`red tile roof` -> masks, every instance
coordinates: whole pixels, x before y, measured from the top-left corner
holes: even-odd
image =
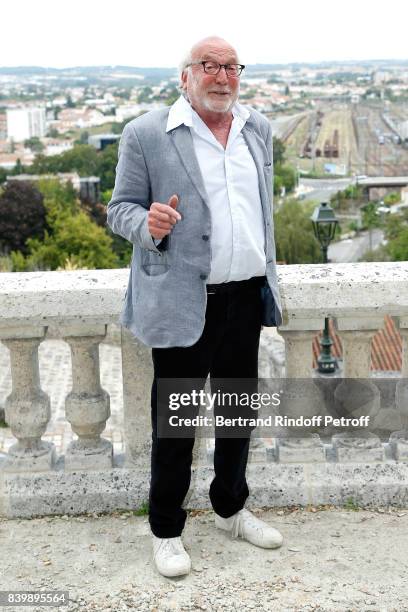
[[[372,341],[371,350],[371,370],[390,371],[400,371],[402,364],[402,341],[401,336],[395,326],[391,317],[386,316],[384,322],[384,327],[375,334]],[[336,334],[332,320],[329,323],[330,334],[333,342],[332,350],[332,354],[338,358],[342,356],[342,346],[340,337]],[[313,339],[313,368],[317,368],[317,358],[320,352],[320,347],[319,340],[321,333]]]

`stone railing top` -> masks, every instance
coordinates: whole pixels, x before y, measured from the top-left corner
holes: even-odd
[[[361,263],[279,266],[278,270],[285,321],[289,325],[291,321],[311,318],[320,319],[325,316],[336,318],[357,318],[383,316],[387,314],[394,316],[408,316],[408,262]]]
[[[382,316],[386,314],[408,317],[408,262],[382,263],[278,266],[278,271],[285,323],[299,325],[299,329],[305,328],[305,319],[311,323],[310,329],[314,329],[311,320],[316,320],[316,329],[324,316],[355,318]],[[109,270],[85,270],[58,272],[0,273],[0,327],[11,325],[47,325],[58,323],[106,323],[117,322],[129,276],[129,269],[113,269]]]
[[[0,327],[11,325],[46,325],[54,323],[66,322],[106,323],[117,322],[129,276],[129,269],[110,269],[108,270],[90,270],[5,273],[0,273]]]

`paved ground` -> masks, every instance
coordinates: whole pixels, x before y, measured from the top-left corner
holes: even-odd
[[[353,183],[353,179],[351,178],[332,179],[328,178],[320,179],[310,179],[303,177],[299,179],[299,184],[304,190],[305,195],[304,200],[310,200],[318,202],[329,201],[332,196],[339,191],[343,190],[348,186]]]
[[[370,239],[369,232],[361,232],[360,235],[352,239],[338,241],[331,244],[328,251],[329,260],[334,263],[339,263],[358,262],[370,249]],[[384,232],[379,229],[372,229],[371,241],[372,251],[378,248],[384,238]]]
[[[229,535],[214,528],[212,512],[190,513],[183,538],[192,559],[193,571],[188,577],[167,579],[157,574],[151,559],[151,544],[146,517],[128,513],[98,516],[64,517],[49,517],[30,520],[0,520],[0,545],[2,561],[0,569],[0,590],[69,590],[70,604],[66,607],[14,607],[0,608],[11,612],[52,610],[119,611],[151,612],[207,610],[211,612],[243,610],[284,611],[408,611],[408,511],[380,509],[355,511],[351,509],[313,509],[301,510],[293,508],[256,513],[282,531],[285,541],[281,549],[265,551],[240,540],[231,540]]]
[[[151,559],[151,546],[147,518],[129,512],[75,517],[47,517],[30,520],[0,520],[0,590],[69,590],[70,602],[66,607],[0,607],[10,612],[36,612],[61,610],[153,612],[206,610],[210,612],[243,610],[290,611],[365,611],[398,612],[408,610],[408,510],[309,509],[259,510],[260,516],[281,530],[285,538],[284,547],[275,551],[262,551],[242,541],[232,541],[229,536],[214,529],[212,512],[190,513],[184,536],[185,545],[192,557],[193,571],[188,577],[172,580],[157,575]],[[52,340],[43,343],[40,349],[41,386],[51,395],[52,417],[45,436],[54,441],[59,452],[63,452],[73,435],[64,418],[64,399],[71,386],[69,348],[63,342]],[[113,441],[116,453],[123,451],[120,346],[101,345],[101,378],[103,387],[110,393],[112,414],[104,435]],[[7,351],[0,343],[0,406],[10,391],[10,377]],[[0,450],[6,450],[13,441],[10,430],[0,428]]]

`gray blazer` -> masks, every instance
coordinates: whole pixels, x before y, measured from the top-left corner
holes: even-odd
[[[107,211],[107,222],[112,231],[134,244],[128,285],[119,321],[147,346],[160,348],[192,346],[200,337],[204,328],[207,296],[206,281],[210,271],[211,253],[210,245],[211,221],[208,199],[195,153],[189,127],[182,125],[166,133],[169,107],[145,114],[131,121],[125,126],[120,142],[115,186]],[[266,243],[266,275],[272,294],[272,324],[279,325],[281,321],[281,308],[277,282],[275,245],[273,231],[272,201],[273,193],[272,136],[269,120],[249,107],[250,113],[242,132],[257,167],[265,227]],[[178,210],[183,218],[156,248],[147,226],[147,211],[153,201],[165,203],[173,193],[179,196]]]

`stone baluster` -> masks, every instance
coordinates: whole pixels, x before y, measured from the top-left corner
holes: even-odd
[[[122,363],[123,391],[125,457],[125,464],[127,468],[137,467],[150,466],[150,456],[152,435],[151,420],[151,390],[153,378],[153,368],[150,349],[137,340],[129,330],[122,326],[121,331]]]
[[[336,419],[355,419],[356,424],[340,426],[340,432],[333,435],[332,440],[333,446],[337,460],[344,462],[379,461],[384,460],[384,451],[380,438],[370,431],[372,427],[374,420],[380,409],[380,393],[373,381],[369,380],[371,360],[371,340],[383,323],[383,317],[368,317],[363,320],[355,319],[337,319],[336,324],[343,346],[344,379],[336,388],[334,395],[334,411]]]
[[[106,335],[106,325],[74,325],[65,327],[62,331],[63,336],[70,346],[72,362],[72,391],[67,395],[65,403],[66,417],[78,438],[70,443],[65,454],[65,469],[69,470],[82,469],[108,469],[112,467],[113,461],[113,450],[111,442],[100,436],[106,426],[106,422],[110,415],[110,406],[109,395],[100,387],[99,356],[99,344]]]
[[[402,362],[401,379],[397,382],[395,402],[397,410],[401,420],[401,429],[390,434],[390,445],[393,451],[395,459],[399,461],[408,461],[408,317],[400,317],[398,323],[399,330],[402,338]]]
[[[280,327],[279,331],[285,341],[286,378],[282,383],[281,403],[279,407],[280,417],[296,420],[296,426],[290,421],[282,437],[278,437],[277,444],[277,454],[280,462],[304,462],[325,461],[325,450],[319,435],[314,432],[318,429],[319,418],[324,410],[324,406],[322,394],[312,378],[312,341],[317,331],[306,329],[290,329],[290,326]],[[320,328],[320,321],[315,322],[316,330]]]
[[[277,383],[277,379],[283,378],[284,374],[285,356],[284,340],[279,334],[276,328],[264,327],[261,333],[259,351],[259,392],[262,386],[269,386],[269,381],[273,380]],[[270,438],[269,434],[267,440],[261,436],[261,428],[256,427],[251,435],[251,440],[249,452],[249,461],[258,463],[267,461],[270,455],[274,455],[275,451],[275,447],[270,445],[275,443],[275,440]],[[266,388],[261,390],[270,393],[274,391]]]
[[[153,377],[153,367],[151,355],[151,349],[142,344],[128,329],[121,327],[122,366],[124,426],[125,456],[125,468],[150,468],[150,460],[152,437],[151,410],[151,392]],[[197,437],[193,457],[193,465],[208,464],[207,452],[207,438]],[[199,414],[206,415],[206,410],[202,407]]]
[[[41,437],[45,431],[51,414],[49,397],[40,387],[38,348],[45,335],[45,327],[9,327],[0,331],[0,339],[9,348],[10,354],[12,385],[12,393],[6,398],[5,411],[6,420],[17,441],[9,450],[7,458],[3,465],[3,469],[8,472],[25,472],[46,471],[52,468],[56,459],[56,453],[54,444],[42,440]]]

